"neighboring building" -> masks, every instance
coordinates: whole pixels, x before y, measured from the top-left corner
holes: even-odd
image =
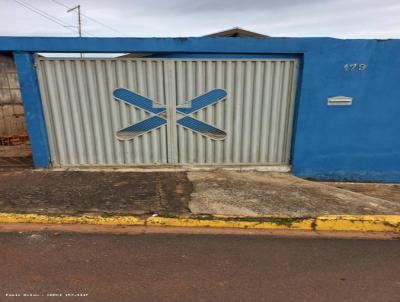
[[[206,35],[205,37],[243,37],[262,38],[269,38],[270,36],[250,31],[237,27],[234,28]]]

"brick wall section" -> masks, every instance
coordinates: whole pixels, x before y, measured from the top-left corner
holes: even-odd
[[[24,112],[15,65],[12,56],[0,54],[0,157],[23,157],[32,155],[24,116]]]

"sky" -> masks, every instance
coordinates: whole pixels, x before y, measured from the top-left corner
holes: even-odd
[[[107,36],[132,37],[171,37],[200,36],[231,28],[238,27],[276,37],[325,37],[348,38],[400,38],[400,0],[195,0],[85,0],[0,0],[0,36],[77,36],[77,15],[75,11],[67,13],[67,9],[80,3],[83,15],[83,35],[100,37]],[[23,6],[24,5],[40,12],[40,15]]]

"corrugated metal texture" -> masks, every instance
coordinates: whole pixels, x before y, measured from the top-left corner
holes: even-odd
[[[297,73],[297,60],[293,59],[243,60],[197,60],[183,59],[174,61],[172,82],[174,82],[173,97],[178,105],[186,103],[195,97],[216,88],[226,89],[227,95],[225,101],[216,103],[193,114],[194,117],[224,130],[227,134],[225,140],[217,141],[176,125],[177,136],[176,140],[177,148],[177,155],[176,162],[192,164],[288,164],[290,159],[290,151]]]
[[[62,59],[40,58],[38,66],[38,73],[53,163],[57,166],[150,164],[164,163],[185,164],[289,164],[290,148],[297,74],[297,61],[293,59],[111,59]],[[117,88],[125,88],[168,107],[164,117],[168,120],[167,124],[130,140],[120,141],[116,135],[119,130],[150,117],[149,113],[114,98],[113,91]],[[190,105],[191,100],[214,89],[223,89],[216,94],[227,93],[224,100],[188,115],[222,130],[218,132],[224,140],[215,140],[177,124],[178,120],[189,111],[176,112],[183,104]],[[189,119],[188,126],[195,121]]]
[[[164,82],[165,64],[162,60],[102,59],[63,59],[42,58],[38,59],[38,74],[48,133],[53,166],[102,165],[154,164],[167,162],[167,138],[165,125],[132,140],[122,141],[116,138],[117,131],[150,116],[149,114],[128,104],[114,100],[112,93],[114,89],[124,87],[164,105],[166,101]]]

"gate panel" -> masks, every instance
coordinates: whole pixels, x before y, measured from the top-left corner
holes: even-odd
[[[293,59],[244,60],[180,59],[174,61],[175,84],[173,88],[173,96],[178,107],[201,95],[214,89],[222,89],[226,91],[227,95],[225,99],[210,105],[190,115],[195,118],[226,132],[226,137],[222,140],[217,140],[177,125],[177,162],[187,164],[288,164],[290,159],[290,149],[297,75],[297,60]]]
[[[130,140],[118,140],[115,134],[120,130],[150,117],[150,114],[130,104],[116,100],[113,96],[113,91],[118,88],[124,88],[162,104],[166,104],[164,79],[165,65],[163,60],[101,59],[65,59],[39,58],[38,63],[38,75],[48,133],[53,166],[150,164],[167,163],[167,128],[163,126]]]
[[[296,59],[63,59],[41,58],[38,62],[38,74],[53,164],[59,166],[153,164],[163,163],[184,164],[289,164],[295,94],[298,68]]]

